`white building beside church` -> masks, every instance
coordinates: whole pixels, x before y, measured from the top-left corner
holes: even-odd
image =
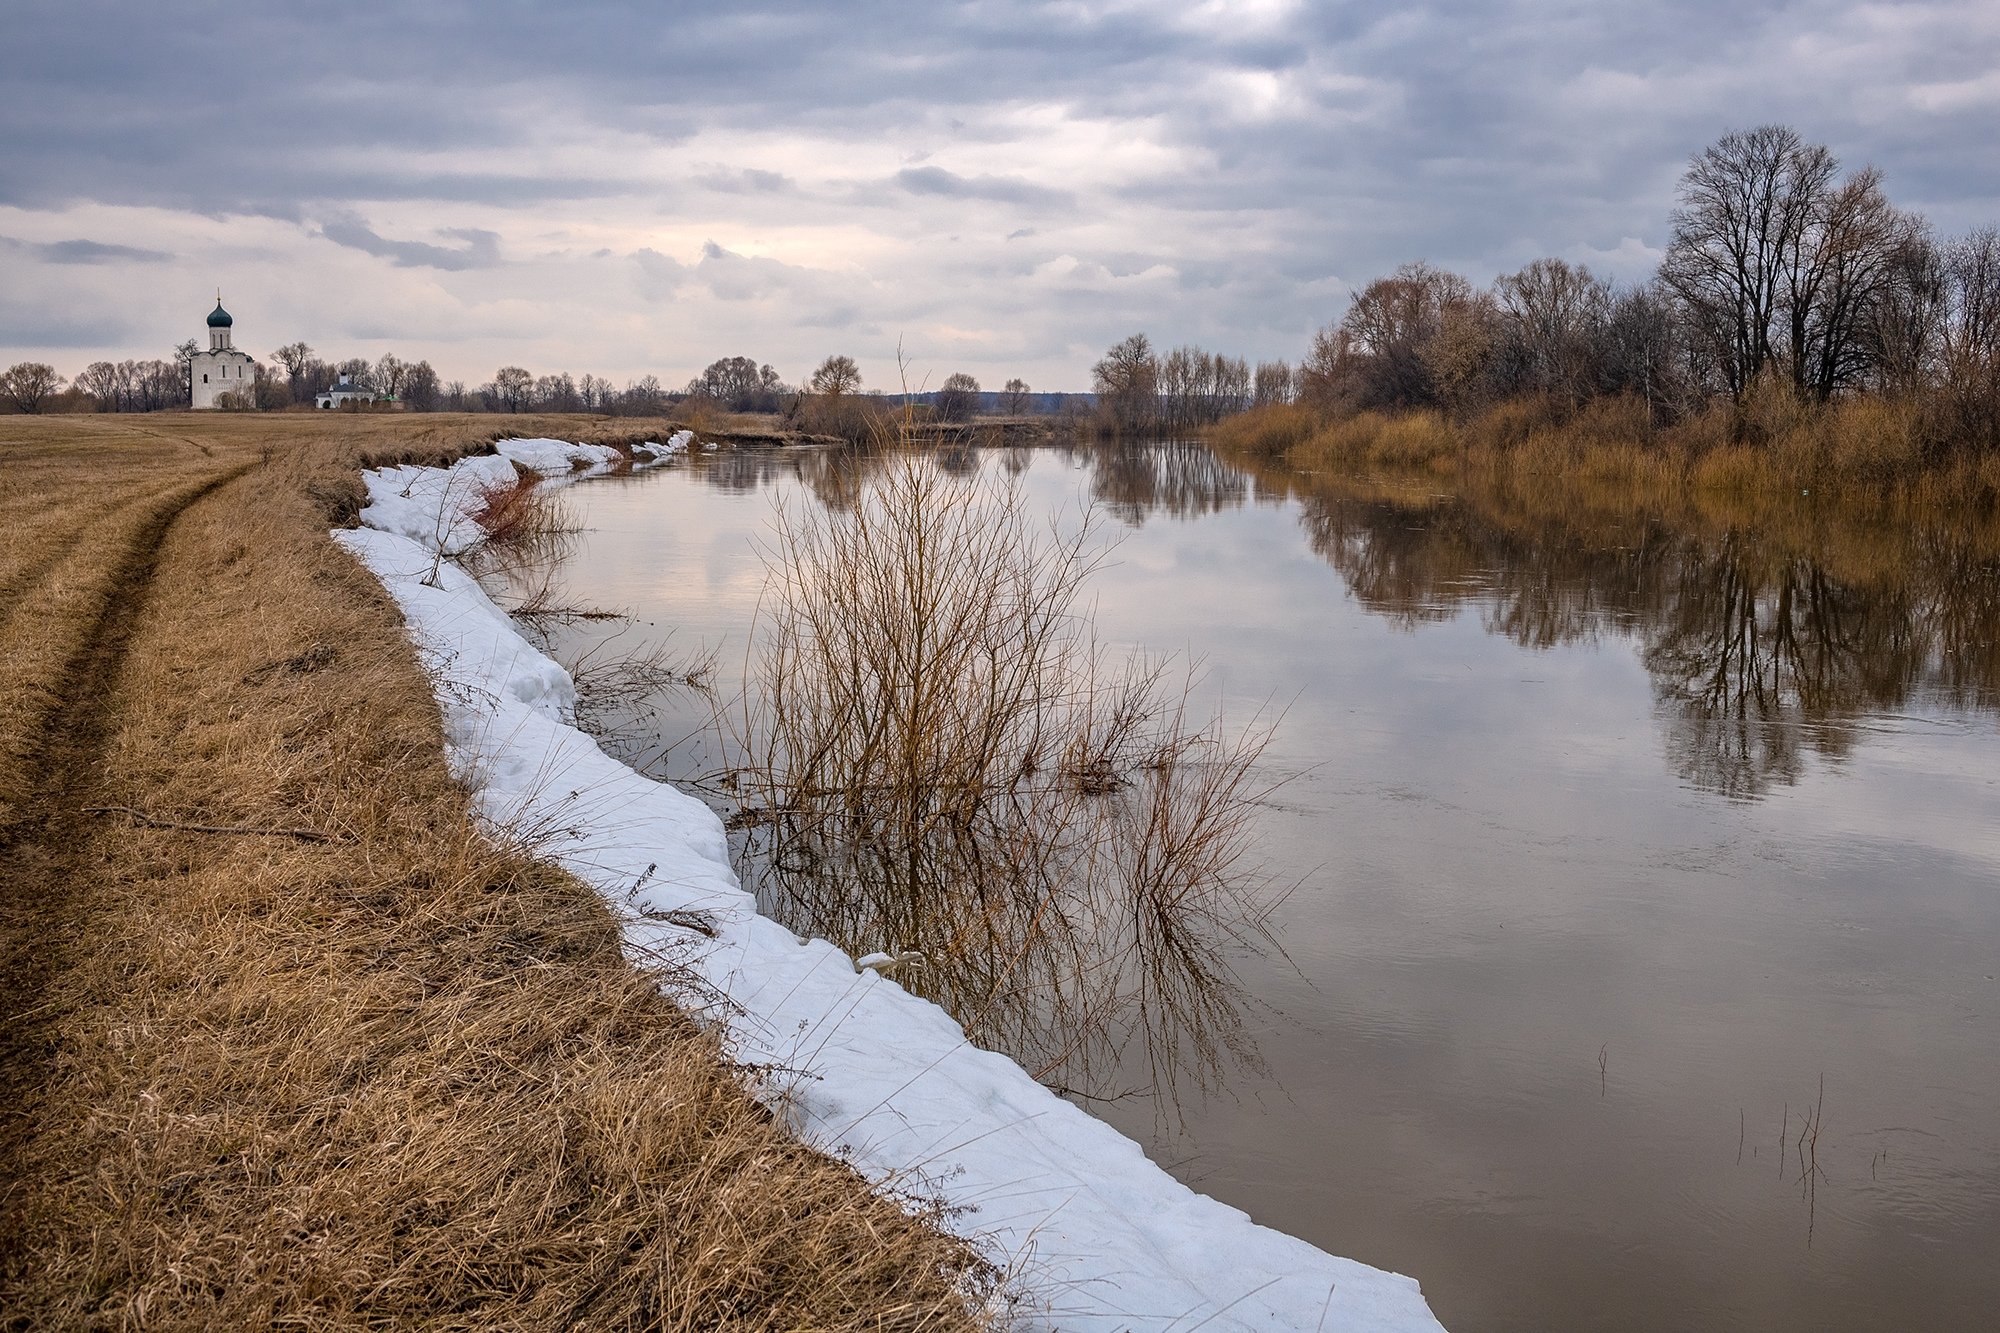
[[[234,349],[232,343],[233,318],[224,310],[218,293],[217,305],[207,318],[209,345],[206,350],[196,352],[190,361],[191,407],[198,410],[216,408],[218,397],[225,393],[250,390],[254,380],[254,361],[248,354]]]

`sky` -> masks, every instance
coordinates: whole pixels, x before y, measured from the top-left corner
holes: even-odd
[[[1524,0],[1369,5],[1262,0],[1221,3],[536,3],[502,0],[328,6],[7,1],[0,61],[0,363],[39,358],[72,375],[93,359],[164,355],[201,325],[220,288],[240,346],[258,356],[300,338],[331,360],[394,353],[476,386],[504,364],[680,385],[718,356],[749,355],[796,383],[829,353],[854,355],[869,387],[896,389],[900,346],[912,389],[967,371],[991,388],[1017,375],[1039,390],[1088,389],[1091,362],[1131,331],[1255,358],[1297,358],[1315,328],[1340,317],[1352,290],[1408,260],[1429,259],[1483,283],[1546,254],[1581,262],[1618,281],[1643,281],[1665,242],[1677,179],[1691,155],[1729,130],[1786,122],[1851,166],[1878,165],[1892,198],[1950,236],[2000,219],[2000,7],[1989,0],[1902,4],[1673,0],[1647,5]]]

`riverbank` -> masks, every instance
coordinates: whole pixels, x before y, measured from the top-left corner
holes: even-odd
[[[438,554],[463,548],[472,502],[499,459],[470,459],[449,470],[404,467],[372,473],[362,528],[340,535],[396,596],[434,677],[453,764],[473,788],[482,813],[628,910],[623,923],[633,951],[674,959],[741,1060],[786,1074],[774,1102],[808,1142],[826,1145],[882,1185],[939,1200],[944,1220],[1018,1278],[1013,1296],[1026,1326],[1071,1329],[1169,1328],[1189,1319],[1221,1329],[1317,1328],[1436,1329],[1414,1282],[1326,1254],[1177,1184],[1132,1142],[1045,1089],[1013,1062],[972,1046],[948,1016],[822,941],[804,941],[762,915],[734,878],[720,820],[700,802],[614,762],[574,726],[569,676],[525,641],[471,577]],[[526,459],[554,442],[502,442],[502,452]]]
[[[2000,506],[2000,454],[1935,450],[1922,406],[1863,396],[1819,408],[1768,393],[1752,400],[1741,424],[1726,404],[1671,427],[1657,426],[1637,399],[1598,399],[1574,409],[1534,399],[1504,403],[1461,421],[1434,410],[1330,416],[1298,404],[1257,408],[1218,423],[1206,434],[1223,456],[1252,465],[1284,464],[1300,472],[1382,470],[1489,490],[1510,489],[1548,502],[1583,484],[1623,506],[1711,502],[1779,508],[1802,492],[1918,507],[1959,506],[1988,512]]]
[[[364,465],[453,462],[497,432],[665,438],[664,423],[422,418],[153,417],[8,419],[0,435],[0,867],[4,898],[5,1121],[0,1123],[0,1301],[15,1328],[320,1326],[653,1326],[971,1328],[993,1274],[967,1246],[873,1190],[849,1166],[805,1147],[745,1091],[746,1073],[625,948],[615,915],[591,888],[485,833],[445,762],[439,712],[392,603],[327,533],[360,509]]]

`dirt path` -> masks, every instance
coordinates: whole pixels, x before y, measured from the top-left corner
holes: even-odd
[[[96,817],[82,813],[101,784],[105,741],[114,726],[118,682],[136,625],[154,585],[160,546],[187,510],[253,469],[253,462],[148,492],[78,531],[17,582],[0,613],[0,629],[28,592],[85,541],[106,539],[108,528],[132,506],[145,506],[145,517],[127,542],[110,547],[112,593],[58,676],[54,705],[31,741],[23,791],[10,824],[0,831],[0,1249],[7,1248],[24,1175],[17,1167],[19,1147],[33,1126],[55,1053],[52,1035],[61,1017],[51,1003],[49,983],[71,951],[87,946],[89,905],[97,859]]]

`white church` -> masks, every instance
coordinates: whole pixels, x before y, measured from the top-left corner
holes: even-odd
[[[196,352],[190,362],[191,406],[197,410],[215,408],[220,394],[250,390],[254,380],[253,357],[232,347],[233,319],[223,307],[218,293],[216,308],[207,317],[209,344],[206,350]]]

